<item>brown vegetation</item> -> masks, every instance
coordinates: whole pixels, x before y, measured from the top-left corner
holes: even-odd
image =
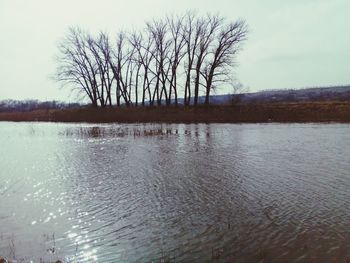
[[[41,110],[29,112],[20,112],[0,113],[0,121],[40,121],[63,122],[80,122],[101,123],[118,122],[122,123],[143,122],[190,123],[252,123],[275,122],[350,122],[350,102],[334,102],[312,102],[278,103],[254,104],[229,106],[209,106],[185,107],[181,106],[175,107],[127,107],[103,108],[94,108],[88,107],[84,108],[57,110]]]

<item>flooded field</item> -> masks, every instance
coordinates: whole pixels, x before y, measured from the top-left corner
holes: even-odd
[[[275,262],[346,262],[350,257],[350,125],[344,124],[167,124],[97,124],[12,123],[1,122],[0,130],[0,255],[23,262],[48,262],[59,259],[69,262]]]

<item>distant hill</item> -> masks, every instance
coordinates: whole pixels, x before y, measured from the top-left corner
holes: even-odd
[[[250,93],[219,95],[215,95],[210,97],[210,103],[219,105],[222,104],[228,104],[234,101],[242,103],[257,103],[280,102],[313,101],[321,101],[340,100],[338,101],[350,100],[350,86],[336,86],[332,87],[322,87],[299,89],[277,90],[267,90],[258,92]],[[204,102],[204,97],[200,97],[200,102]]]

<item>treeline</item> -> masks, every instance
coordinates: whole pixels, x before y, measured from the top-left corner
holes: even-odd
[[[25,100],[21,101],[15,100],[2,100],[4,101],[0,101],[0,112],[27,112],[35,110],[61,109],[74,108],[81,106],[80,104],[76,103],[70,103],[55,101],[49,101],[41,102],[37,100]]]
[[[229,21],[218,15],[212,15],[200,16],[193,12],[189,12],[180,16],[172,16],[147,22],[143,30],[128,32],[124,31],[118,33],[116,38],[111,38],[104,32],[94,35],[77,27],[71,28],[68,33],[59,45],[58,65],[55,78],[59,81],[87,97],[95,107],[99,106],[126,105],[177,105],[180,97],[185,105],[198,105],[201,92],[205,97],[204,104],[209,104],[210,93],[213,89],[233,84],[233,68],[236,61],[236,55],[247,35],[247,26],[244,20]]]

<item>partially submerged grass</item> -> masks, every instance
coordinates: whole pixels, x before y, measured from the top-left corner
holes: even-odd
[[[13,260],[9,260],[4,258],[0,256],[0,263],[20,263],[23,261]],[[64,263],[60,260],[59,260],[52,262],[48,262],[40,261],[40,263]]]

